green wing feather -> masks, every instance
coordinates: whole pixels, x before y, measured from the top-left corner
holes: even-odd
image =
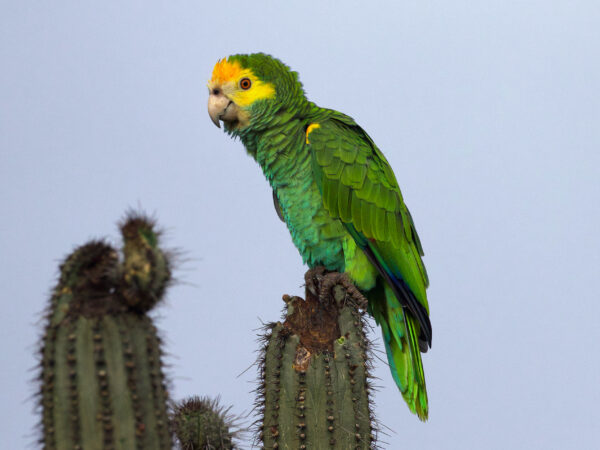
[[[407,285],[411,299],[415,298],[428,314],[429,310],[425,290],[428,285],[428,277],[421,258],[423,251],[411,216],[403,201],[397,181],[386,159],[366,133],[350,117],[335,112],[334,117],[318,123],[318,127],[311,127],[306,135],[312,155],[314,174],[322,194],[324,206],[332,216],[342,221],[356,242],[365,252],[387,281],[384,288],[375,289],[369,296],[371,311],[382,330],[392,374],[411,410],[424,420],[427,416],[427,397],[420,350],[426,350],[426,342],[419,342],[422,327],[430,326],[428,317],[420,320],[398,301],[403,297],[391,289],[394,284]]]

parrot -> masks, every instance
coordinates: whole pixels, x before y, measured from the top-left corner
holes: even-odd
[[[369,312],[380,327],[392,376],[411,412],[425,422],[428,417],[428,399],[421,355],[431,347],[432,333],[426,290],[430,282],[422,259],[424,253],[413,219],[405,203],[395,176],[387,160],[368,134],[349,116],[334,110],[321,107],[308,100],[298,74],[278,59],[264,53],[230,55],[217,61],[208,84],[208,113],[213,123],[220,128],[222,122],[226,133],[242,142],[247,153],[258,163],[271,187],[276,211],[287,226],[294,244],[309,268],[322,267],[329,271],[345,274],[367,299]]]

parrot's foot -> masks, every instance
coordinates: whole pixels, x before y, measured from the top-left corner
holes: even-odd
[[[307,271],[305,275],[305,280],[307,292],[319,298],[320,302],[326,302],[332,295],[332,288],[337,285],[341,286],[346,290],[347,296],[353,300],[358,307],[364,310],[367,310],[368,301],[345,273],[330,272],[322,266],[318,266]]]
[[[315,296],[320,298],[320,288],[323,278],[328,272],[326,268],[322,266],[318,266],[308,270],[305,274],[305,282],[306,290]]]
[[[359,308],[366,310],[368,305],[368,301],[365,297],[345,273],[331,272],[323,276],[320,287],[319,298],[322,301],[332,294],[331,290],[334,286],[339,285],[343,287],[346,291],[346,297],[352,299]]]

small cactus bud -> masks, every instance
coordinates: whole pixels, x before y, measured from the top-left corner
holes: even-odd
[[[240,432],[235,422],[235,418],[229,412],[230,408],[225,408],[219,405],[219,398],[212,400],[206,397],[193,397],[183,401],[174,408],[173,421],[176,436],[180,443],[182,449],[189,450],[203,450],[207,449],[222,450],[235,449],[235,440]]]

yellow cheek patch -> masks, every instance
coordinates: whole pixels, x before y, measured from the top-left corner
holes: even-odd
[[[232,62],[222,59],[215,65],[209,84],[228,85],[232,86],[231,90],[228,89],[227,95],[234,103],[243,108],[251,105],[256,101],[275,97],[275,89],[273,84],[264,82],[254,75],[251,69],[245,69],[236,61]],[[242,78],[248,78],[251,82],[251,87],[246,90],[240,88],[239,83]]]
[[[316,129],[320,128],[320,124],[316,123],[313,123],[309,125],[306,131],[306,144],[310,144],[309,139],[309,134],[315,129]]]

